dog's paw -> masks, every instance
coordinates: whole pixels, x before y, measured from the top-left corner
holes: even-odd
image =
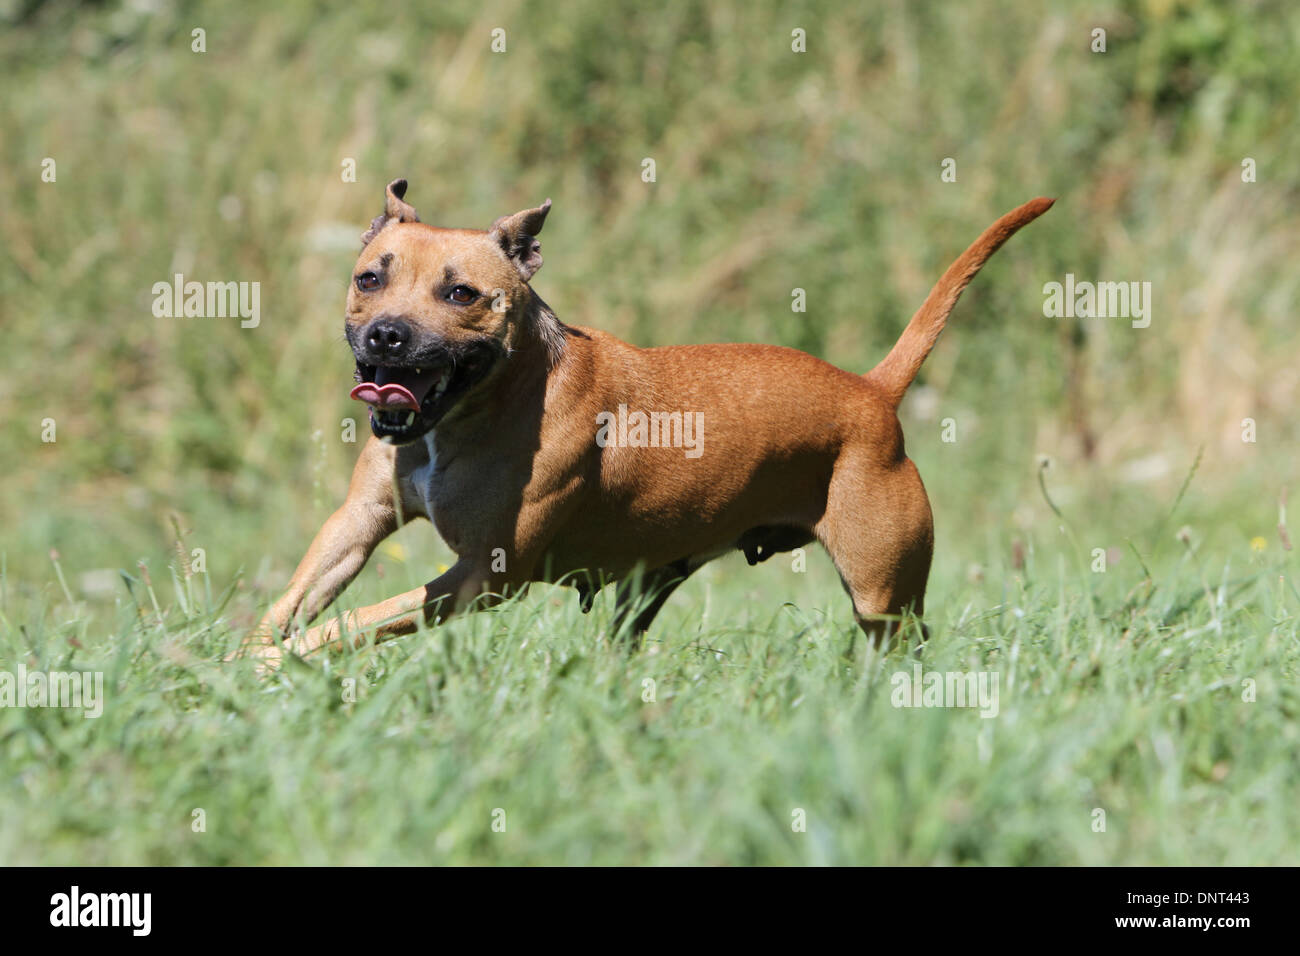
[[[259,676],[266,676],[280,668],[283,659],[284,651],[283,644],[277,638],[277,632],[267,620],[263,621],[245,637],[236,650],[225,657],[224,662],[231,662],[243,658],[253,659],[256,663],[256,670]]]
[[[324,647],[336,650],[340,649],[339,640],[341,632],[338,619],[331,619],[319,625],[311,628],[304,632],[295,645],[295,649],[301,654],[306,655]]]
[[[281,645],[272,641],[271,643],[258,645],[245,655],[255,660],[255,670],[259,677],[267,677],[279,670],[282,664],[284,652]]]

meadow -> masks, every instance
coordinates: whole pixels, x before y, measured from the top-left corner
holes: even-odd
[[[1300,16],[1285,2],[954,3],[485,3],[411,6],[165,2],[0,2],[0,410],[0,670],[102,672],[103,715],[63,708],[0,706],[0,864],[1294,864],[1300,861],[1300,596],[1285,497],[1297,498],[1300,374],[1293,343],[1300,278],[1300,127],[1295,122]],[[924,645],[869,646],[823,552],[748,567],[739,553],[706,567],[674,594],[638,651],[611,641],[612,594],[581,615],[574,592],[554,587],[392,643],[292,665],[270,681],[222,659],[280,591],[315,530],[341,500],[364,430],[342,333],[343,298],[361,234],[397,175],[426,222],[486,228],[498,216],[553,198],[536,289],[566,322],[603,328],[638,345],[746,340],[789,345],[864,372],[883,356],[943,268],[996,216],[1038,194],[1058,203],[1001,250],[967,291],[901,411],[908,449],[929,488],[938,533]],[[426,521],[389,539],[339,604],[356,607],[424,583],[453,558]],[[1045,317],[1043,285],[1066,277],[1152,283],[1152,321]],[[195,281],[260,282],[260,319],[157,317],[151,289],[179,273]],[[897,675],[925,672],[998,674],[998,710],[896,706]]]

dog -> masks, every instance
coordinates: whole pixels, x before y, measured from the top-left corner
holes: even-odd
[[[613,629],[634,639],[645,632],[673,590],[705,563],[737,549],[753,564],[817,541],[826,548],[852,602],[855,619],[876,642],[897,631],[906,614],[922,615],[934,544],[931,507],[916,467],[906,455],[897,409],[960,295],[988,258],[1015,232],[1045,212],[1055,200],[1036,198],[999,218],[947,269],[882,362],[862,376],[793,349],[748,343],[637,348],[599,330],[563,324],[529,283],[542,264],[539,237],[552,203],[500,218],[487,230],[435,228],[419,221],[400,178],[387,186],[385,207],[364,235],[347,300],[345,330],[356,364],[353,398],[368,404],[371,436],[362,449],[345,501],[320,529],[287,588],[245,643],[266,669],[278,666],[284,646],[302,656],[352,635],[360,641],[404,635],[466,609],[489,606],[537,581],[573,586],[586,612],[600,587],[617,581]],[[405,522],[429,518],[459,560],[426,585],[302,631],[357,575],[378,543]]]

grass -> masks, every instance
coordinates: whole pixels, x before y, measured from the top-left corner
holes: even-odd
[[[1278,531],[1280,499],[1297,485],[1293,306],[1300,288],[1300,133],[1290,101],[1300,82],[1300,15],[1285,1],[1198,0],[1096,4],[792,2],[544,5],[494,1],[410,8],[298,3],[0,1],[0,167],[0,409],[0,670],[102,670],[108,699],[99,719],[59,709],[0,708],[0,863],[1297,863],[1300,859],[1296,557]],[[1059,197],[1053,211],[1007,244],[970,287],[902,410],[907,446],[931,492],[939,541],[929,592],[926,670],[999,673],[1000,713],[892,707],[893,676],[915,665],[914,647],[875,652],[856,639],[846,597],[820,551],[801,574],[779,557],[752,570],[736,555],[699,572],[671,599],[639,653],[609,644],[609,597],[583,617],[571,592],[538,587],[527,598],[378,649],[344,654],[260,683],[246,666],[217,663],[274,597],[344,489],[358,446],[346,439],[352,369],[340,336],[343,292],[359,236],[397,175],[426,221],[476,226],[552,196],[537,289],[566,321],[601,327],[638,344],[753,340],[795,346],[864,372],[884,354],[943,267],[997,215],[1037,194]],[[1152,281],[1153,324],[1044,319],[1041,286],[1070,272],[1085,280]],[[261,282],[262,324],[153,318],[150,288],[180,271],[196,281]],[[363,605],[423,583],[452,556],[425,524],[387,541],[342,603]],[[808,53],[790,51],[792,28],[807,30]],[[507,30],[508,53],[490,52],[495,27]],[[1243,156],[1258,162],[1257,182],[1241,182]],[[1100,25],[1109,51],[1089,50]]]
[[[1294,588],[1276,557],[1247,552],[1229,568],[1208,564],[1203,542],[1136,536],[1145,560],[1123,559],[1101,574],[1050,518],[1024,539],[1022,568],[1004,548],[984,554],[985,570],[961,581],[941,558],[930,641],[918,656],[905,647],[878,652],[859,639],[825,557],[814,555],[801,575],[780,557],[752,570],[733,557],[703,571],[671,600],[639,653],[609,643],[609,598],[583,617],[571,592],[550,588],[392,644],[343,653],[259,683],[248,666],[215,663],[234,638],[227,599],[204,575],[137,578],[114,615],[89,615],[81,603],[52,595],[0,641],[0,659],[46,670],[103,670],[109,704],[98,720],[54,708],[0,711],[4,765],[0,858],[10,863],[1023,864],[1235,864],[1296,862],[1300,648]],[[987,720],[971,709],[894,707],[894,674],[926,670],[1000,674],[998,714]],[[384,582],[365,575],[356,602],[420,573],[389,557]],[[400,533],[413,550],[436,551],[424,526]]]

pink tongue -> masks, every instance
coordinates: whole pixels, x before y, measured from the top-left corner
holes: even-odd
[[[352,389],[350,397],[381,410],[406,409],[418,412],[423,398],[432,386],[436,372],[417,373],[414,369],[379,368],[376,372],[376,382],[363,382]]]
[[[392,384],[378,387],[373,383],[366,382],[358,385],[351,391],[350,397],[379,409],[399,409],[404,408],[417,412],[420,407],[413,394],[403,386]]]

